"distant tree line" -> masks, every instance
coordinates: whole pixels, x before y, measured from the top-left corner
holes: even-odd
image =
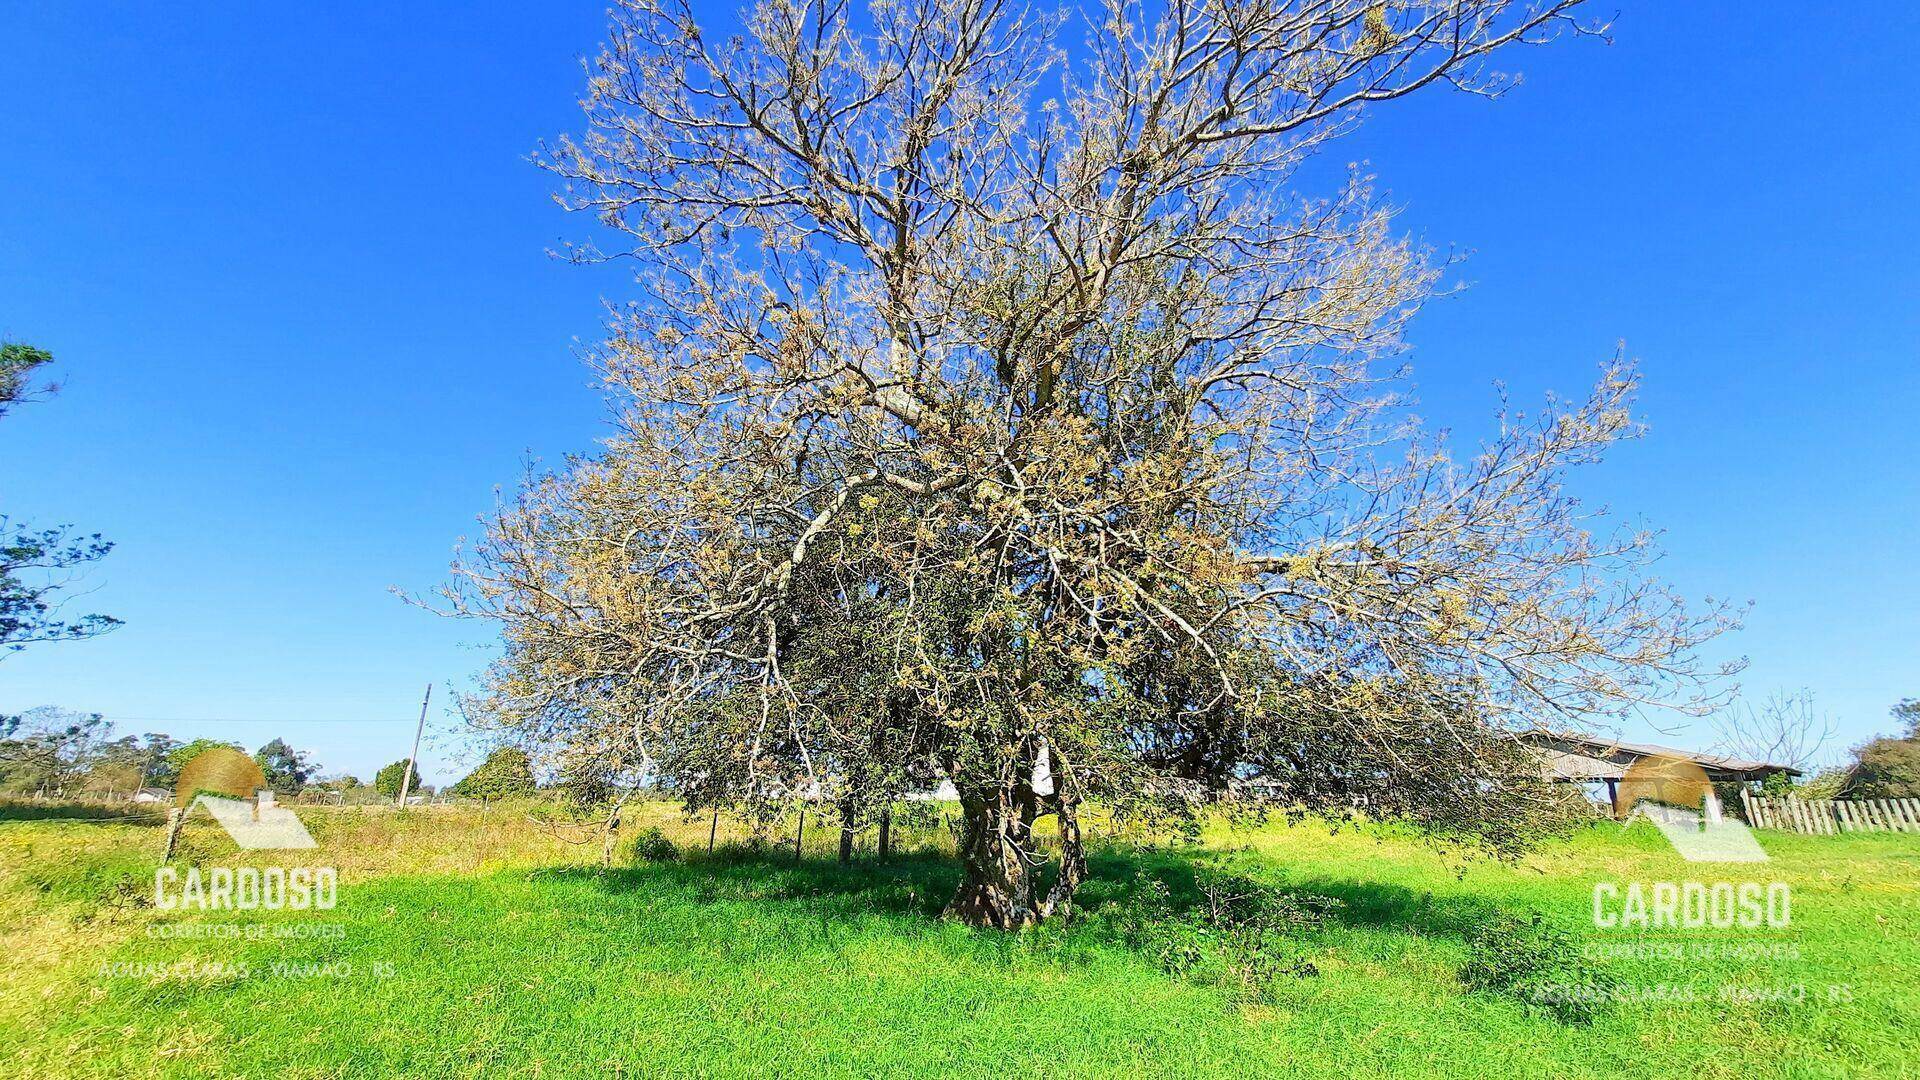
[[[43,706],[17,715],[0,715],[0,794],[126,795],[143,788],[170,789],[187,763],[209,749],[221,746],[246,751],[240,744],[206,737],[184,741],[163,733],[115,736],[113,725],[103,715]],[[274,792],[294,796],[314,782],[318,769],[307,752],[294,750],[283,738],[274,738],[252,754]]]
[[[102,715],[49,706],[0,717],[0,795],[43,795],[63,797],[127,797],[144,788],[170,791],[184,766],[203,752],[219,746],[246,751],[239,743],[208,738],[184,741],[163,733],[116,736],[113,724]],[[379,769],[370,784],[348,773],[322,774],[312,756],[277,736],[251,753],[275,794],[344,804],[390,800],[398,796],[409,764],[403,757]],[[479,766],[444,793],[485,802],[534,796],[541,793],[529,754],[517,746],[504,746],[493,750]],[[438,790],[416,767],[410,793],[434,795]],[[573,788],[564,778],[551,789],[556,796],[574,798]]]

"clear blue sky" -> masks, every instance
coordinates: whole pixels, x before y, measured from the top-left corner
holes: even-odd
[[[387,588],[426,589],[442,578],[451,549],[530,453],[547,458],[591,445],[603,411],[573,348],[597,331],[599,299],[626,293],[621,273],[561,265],[543,251],[584,227],[548,202],[549,181],[523,159],[539,138],[574,128],[580,56],[596,46],[604,15],[598,3],[475,6],[12,4],[0,10],[8,55],[0,108],[0,335],[53,349],[68,385],[60,397],[0,422],[0,509],[103,531],[121,546],[91,578],[90,607],[128,620],[117,634],[0,660],[0,712],[52,703],[109,714],[126,730],[229,737],[253,748],[276,734],[361,777],[406,751],[422,687],[459,685],[486,661],[489,632],[404,607]],[[1512,57],[1526,84],[1496,103],[1438,93],[1380,110],[1340,155],[1369,160],[1412,230],[1439,247],[1473,248],[1465,294],[1432,307],[1413,328],[1413,360],[1426,415],[1471,435],[1503,378],[1520,401],[1581,389],[1619,339],[1644,362],[1652,436],[1581,479],[1583,492],[1667,529],[1666,574],[1686,591],[1754,600],[1749,626],[1721,651],[1751,657],[1747,691],[1811,688],[1851,743],[1883,727],[1892,702],[1920,687],[1920,140],[1914,6],[1642,3],[1621,10],[1612,46],[1577,41]],[[430,736],[426,775],[445,782],[468,764],[453,735]],[[1668,740],[1711,742],[1699,725]]]

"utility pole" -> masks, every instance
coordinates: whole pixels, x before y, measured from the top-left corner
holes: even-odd
[[[404,809],[411,785],[411,781],[416,772],[417,754],[431,695],[432,686],[429,682],[424,695],[412,750],[403,778],[403,783],[397,805]]]

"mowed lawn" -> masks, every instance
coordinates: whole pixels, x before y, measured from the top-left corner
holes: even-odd
[[[1099,845],[1084,919],[1014,935],[970,930],[937,917],[958,873],[937,826],[888,863],[834,864],[832,829],[809,827],[807,859],[734,847],[706,856],[707,826],[653,806],[640,816],[680,844],[679,857],[597,869],[598,843],[566,844],[512,810],[304,810],[317,851],[242,854],[206,821],[189,826],[178,866],[301,864],[339,866],[338,907],[328,912],[170,914],[151,908],[157,824],[18,805],[0,808],[0,1074],[11,1076],[1054,1076],[1920,1076],[1920,836],[1762,837],[1772,861],[1750,866],[1687,865],[1650,828],[1601,825],[1513,864],[1461,862],[1388,828],[1274,824],[1245,832],[1218,825],[1199,846],[1112,839]],[[1181,961],[1182,949],[1208,950],[1207,932],[1156,934],[1153,921],[1203,901],[1193,887],[1195,867],[1214,867],[1278,888],[1324,916],[1292,928],[1255,979]],[[1791,926],[1773,930],[1604,931],[1592,925],[1593,883],[1782,880],[1792,887]],[[1586,1023],[1558,1020],[1520,994],[1470,986],[1464,972],[1489,948],[1483,931],[1509,913],[1561,937],[1554,976],[1599,973],[1612,996]]]

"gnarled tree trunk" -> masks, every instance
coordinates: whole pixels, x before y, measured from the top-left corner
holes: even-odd
[[[1075,893],[1087,874],[1083,842],[1077,815],[1079,799],[1065,791],[1058,758],[1055,757],[1054,772],[1057,793],[1053,801],[1053,809],[1057,817],[1061,849],[1059,874],[1042,907],[1043,916],[1070,916]]]
[[[1078,816],[1079,796],[1062,756],[1043,739],[1033,739],[1026,748],[1024,779],[1009,785],[960,794],[964,821],[958,849],[965,875],[946,913],[975,926],[1015,930],[1054,915],[1071,915],[1073,898],[1086,876],[1086,861]],[[1060,849],[1058,874],[1043,898],[1039,895],[1043,863],[1034,834],[1035,819],[1046,812],[1056,815]]]
[[[981,795],[962,793],[963,824],[959,854],[964,870],[963,880],[946,913],[974,926],[1013,930],[1036,922],[1040,916],[1035,900],[1036,870],[1030,844],[1031,806],[1022,807],[1014,789],[1001,789]]]

